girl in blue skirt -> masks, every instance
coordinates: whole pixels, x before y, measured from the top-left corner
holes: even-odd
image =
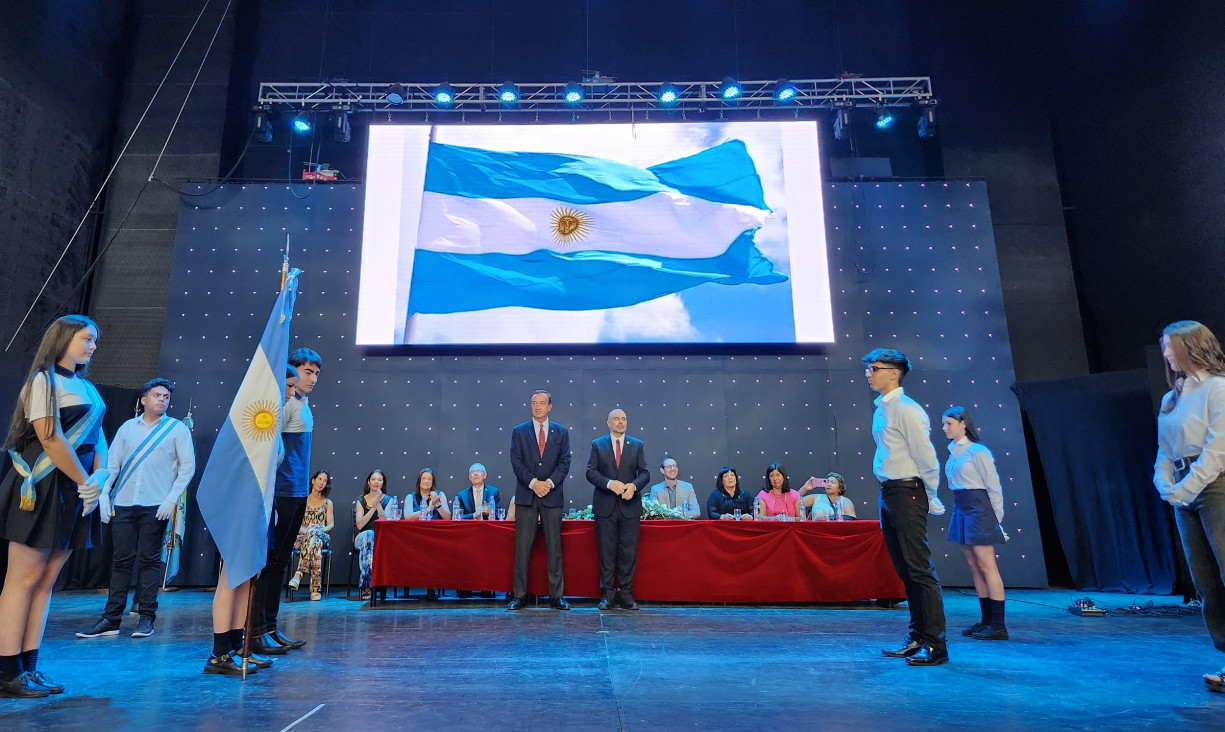
[[[942,424],[945,435],[952,441],[949,446],[950,455],[945,470],[954,498],[954,504],[948,532],[949,541],[961,544],[971,571],[981,610],[981,620],[963,631],[963,635],[980,640],[1007,640],[1009,636],[1005,625],[1004,588],[995,557],[995,545],[1004,543],[1007,539],[1001,526],[1004,511],[1002,489],[991,452],[979,442],[979,436],[970,415],[964,407],[956,406],[943,413]]]

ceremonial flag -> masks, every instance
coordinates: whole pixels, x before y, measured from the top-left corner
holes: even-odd
[[[644,169],[602,158],[566,154],[506,152],[430,142],[407,314],[461,312],[508,306],[564,310],[598,309],[631,305],[709,282],[724,284],[770,284],[787,280],[757,248],[753,236],[770,214],[753,160],[742,141],[731,140],[684,158]]]
[[[187,492],[183,491],[164,532],[161,557],[164,564],[164,575],[162,588],[165,589],[170,580],[176,577],[180,567],[180,561],[181,549],[185,532],[185,520],[187,496]]]
[[[268,547],[268,532],[273,506],[275,473],[280,457],[280,438],[290,325],[296,293],[299,270],[293,269],[289,273],[273,308],[261,339],[214,445],[197,490],[197,500],[201,513],[224,561],[229,585],[233,588],[257,574],[265,566]]]

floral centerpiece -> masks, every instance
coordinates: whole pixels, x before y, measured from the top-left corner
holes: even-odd
[[[593,520],[594,517],[591,504],[584,509],[576,509],[572,508],[567,511],[563,518],[569,520]]]
[[[661,504],[657,501],[649,497],[644,497],[642,502],[643,506],[643,519],[658,520],[683,520],[687,518],[682,510],[678,508],[669,508]]]

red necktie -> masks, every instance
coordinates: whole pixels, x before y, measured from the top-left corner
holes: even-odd
[[[543,457],[545,451],[546,441],[546,437],[544,427],[543,425],[540,425],[538,439],[538,444],[539,448],[540,456]]]
[[[617,467],[619,468],[621,457],[621,440],[617,439],[615,442],[615,462]]]

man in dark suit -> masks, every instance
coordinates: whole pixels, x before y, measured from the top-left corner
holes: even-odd
[[[636,554],[642,511],[642,492],[650,481],[641,440],[626,435],[627,417],[622,409],[614,409],[609,414],[607,422],[610,434],[593,439],[586,477],[594,487],[593,510],[601,571],[600,583],[603,596],[598,606],[600,610],[608,610],[614,605],[616,589],[619,585],[621,607],[627,610],[637,610],[639,606],[633,597],[632,586],[636,563]]]
[[[494,486],[486,484],[487,472],[484,465],[478,462],[471,466],[468,474],[470,486],[461,490],[455,495],[460,504],[463,519],[493,520],[497,518],[496,512],[502,505],[499,489]],[[492,502],[494,514],[490,514],[488,508]]]
[[[572,457],[567,428],[548,419],[552,406],[551,396],[546,390],[536,390],[531,397],[532,419],[513,428],[510,454],[512,466],[516,479],[515,500],[516,508],[516,545],[513,581],[513,599],[508,605],[508,610],[520,610],[527,592],[528,565],[538,523],[543,530],[548,559],[548,576],[550,588],[550,604],[554,609],[567,610],[571,607],[564,599],[563,570],[561,550],[561,521],[563,502],[562,485],[569,471]]]

